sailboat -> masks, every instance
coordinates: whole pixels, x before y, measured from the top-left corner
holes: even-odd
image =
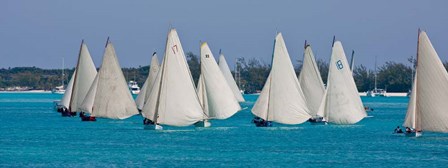
[[[175,29],[171,29],[168,34],[166,45],[165,54],[160,68],[153,86],[145,103],[142,110],[142,115],[144,118],[144,128],[147,129],[160,130],[164,128],[160,125],[181,126],[188,126],[204,119],[204,113],[198,98],[195,87],[186,59],[181,43],[176,30]]]
[[[86,95],[97,73],[96,69],[91,57],[86,43],[82,40],[80,47],[77,64],[74,72],[67,86],[67,88],[61,101],[61,108],[62,106],[61,112],[62,116],[72,116],[77,114],[75,113],[80,111],[79,107]]]
[[[305,42],[305,49],[304,54],[303,65],[298,79],[302,90],[307,100],[307,104],[309,109],[309,113],[312,117],[311,121],[322,119],[322,117],[317,115],[317,112],[322,101],[324,95],[325,89],[316,61],[310,45]]]
[[[73,114],[70,114],[68,110],[70,105],[70,101],[71,97],[73,84],[74,80],[74,74],[76,74],[76,68],[72,76],[72,77],[69,82],[62,98],[60,101],[57,101],[56,106],[56,110],[59,112],[61,112],[62,116],[70,116]]]
[[[75,113],[81,111],[80,107],[82,102],[86,96],[93,82],[96,75],[97,75],[97,71],[90,54],[86,44],[85,45],[84,40],[81,43],[80,52],[74,74],[72,76],[71,83],[73,79],[73,85],[70,91],[71,93],[69,107],[69,111]]]
[[[62,85],[58,86],[57,86],[50,91],[54,94],[64,94],[66,90],[67,89],[64,89],[65,82],[64,81],[65,77],[64,68],[64,58],[62,58],[62,70],[61,81]]]
[[[243,102],[245,101],[242,95],[240,90],[237,85],[233,77],[226,60],[223,54],[221,53],[220,52],[219,61],[219,67],[232,91],[238,101],[239,102]]]
[[[363,105],[357,90],[352,74],[352,72],[349,65],[341,42],[339,41],[334,41],[332,49],[332,53],[330,61],[329,70],[327,81],[327,85],[323,100],[320,105],[317,115],[323,117],[324,121],[329,122],[336,124],[353,124],[358,122],[367,116]]]
[[[202,122],[197,123],[196,126],[203,127],[208,127],[211,125],[207,119],[226,119],[230,117],[240,110],[241,108],[238,101],[215,60],[213,55],[207,43],[203,42],[201,46],[200,65],[201,63],[201,73],[200,78],[198,84],[198,96],[203,109],[205,114],[209,118],[205,118]]]
[[[410,132],[406,135],[413,136],[421,136],[423,131],[439,132],[448,133],[448,114],[446,110],[448,109],[448,103],[445,102],[448,98],[448,74],[426,33],[426,32],[419,30],[417,52],[417,61],[416,72],[414,80],[405,120],[403,125],[414,130]]]
[[[131,94],[128,89],[124,76],[118,61],[114,47],[108,37],[106,45],[102,64],[84,100],[81,105],[81,111],[84,112],[90,113],[90,117],[83,116],[82,121],[94,121],[96,117],[100,117],[114,119],[125,119],[134,115],[138,114],[138,110]]]
[[[274,48],[270,73],[262,90],[251,112],[256,116],[253,121],[258,127],[267,127],[272,126],[272,121],[284,124],[299,124],[304,122],[311,118],[305,97],[303,93],[299,82],[297,78],[281,33],[278,33],[274,42]]]
[[[384,89],[378,89],[377,86],[377,65],[376,56],[375,59],[375,68],[374,85],[374,89],[367,92],[367,96],[372,97],[385,97],[386,95],[386,90]]]
[[[144,104],[148,98],[150,90],[154,84],[154,82],[160,67],[158,59],[156,52],[154,52],[152,56],[151,61],[149,73],[147,78],[144,84],[141,89],[141,90],[136,99],[136,104],[139,111],[141,111],[144,105]]]

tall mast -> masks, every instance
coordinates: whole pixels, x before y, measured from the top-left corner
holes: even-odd
[[[241,90],[240,82],[240,78],[239,65],[238,67],[239,63],[239,58],[236,58],[235,60],[235,64],[234,71],[235,75],[234,76],[236,77],[234,77],[237,83],[239,91]]]
[[[350,65],[350,69],[353,73],[354,67],[354,54],[355,54],[354,50],[352,50],[351,61]]]
[[[410,59],[411,65],[411,82],[415,81],[414,80],[414,66],[415,68],[414,63],[414,59],[412,55]],[[412,87],[412,82],[411,84],[411,89]]]
[[[64,88],[64,81],[65,77],[64,70],[64,57],[62,57],[62,85]]]
[[[303,54],[302,65],[301,69],[303,69],[303,65],[305,58],[306,49],[308,45],[307,42],[307,40],[305,40],[304,45],[304,50]]]
[[[377,88],[377,56],[375,56],[375,69],[374,84],[374,92],[376,92]]]
[[[81,52],[83,47],[84,41],[84,39],[82,39],[80,47],[79,52],[77,63],[75,68],[75,72],[77,72],[72,75],[74,75],[74,79],[72,89],[71,87],[72,91],[72,92],[69,105],[69,111],[72,112],[73,112],[71,108],[71,106],[75,93],[74,95],[73,91],[76,86],[76,83],[78,76],[77,74],[78,72],[80,62]]]
[[[417,86],[416,87],[415,86],[416,90],[414,91],[416,95],[415,98],[415,109],[414,114],[415,112],[414,119],[414,128],[416,131],[420,131],[421,129],[420,122],[420,118],[419,114],[420,114],[418,106],[418,92],[417,90],[418,85],[418,81],[416,83]],[[420,35],[421,31],[419,27],[418,32],[417,50],[416,59],[416,71],[418,70],[417,67],[418,69],[419,51]],[[416,80],[417,80],[418,77],[419,76],[416,76]]]

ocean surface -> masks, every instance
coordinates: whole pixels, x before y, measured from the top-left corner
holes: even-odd
[[[424,132],[423,137],[413,138],[392,134],[394,128],[403,122],[409,98],[404,97],[370,98],[362,97],[364,105],[371,107],[374,111],[367,113],[371,116],[354,125],[311,125],[307,123],[296,125],[282,125],[274,123],[274,128],[257,128],[251,123],[252,115],[250,111],[258,96],[253,95],[245,95],[247,102],[241,104],[245,109],[229,119],[212,121],[212,128],[178,127],[164,126],[165,130],[159,131],[143,130],[141,116],[136,116],[123,120],[100,119],[96,122],[81,122],[79,117],[63,118],[53,108],[53,101],[60,99],[62,95],[33,93],[0,93],[0,167],[203,167],[207,166],[214,167],[402,167],[448,167],[448,134]]]

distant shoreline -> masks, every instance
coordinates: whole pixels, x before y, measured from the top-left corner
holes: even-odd
[[[27,91],[0,91],[0,93],[46,93],[50,94],[53,92],[46,90],[29,90]],[[386,92],[386,97],[406,97],[408,93],[404,92],[388,92],[387,94]],[[367,96],[367,93],[365,92],[359,92],[359,96],[363,96],[363,97]],[[260,95],[258,94],[246,94],[249,95]]]
[[[386,97],[407,97],[408,92],[407,94],[407,92],[387,92],[386,95]],[[367,92],[359,92],[359,95],[362,96],[367,96]]]
[[[47,90],[29,90],[25,91],[0,91],[0,93],[52,93],[51,91]]]

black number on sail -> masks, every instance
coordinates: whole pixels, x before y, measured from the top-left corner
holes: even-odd
[[[337,69],[339,70],[343,69],[343,65],[341,60],[338,60],[336,63]]]

